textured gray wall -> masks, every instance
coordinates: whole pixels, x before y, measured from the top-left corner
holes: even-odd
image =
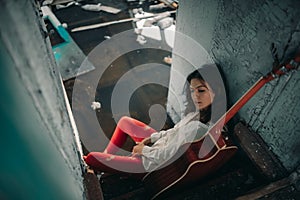
[[[300,24],[299,20],[300,12],[300,1],[296,0],[289,0],[285,1],[277,0],[273,1],[269,0],[236,1],[232,0],[221,1],[213,0],[190,0],[180,2],[177,21],[177,31],[187,35],[192,38],[204,47],[224,72],[227,82],[229,92],[228,99],[231,104],[235,102],[240,97],[263,75],[270,71],[274,60],[270,49],[273,43],[277,49],[278,57],[281,62],[293,54],[300,45]],[[280,80],[275,80],[267,84],[248,103],[238,114],[239,118],[245,120],[255,132],[259,133],[269,146],[269,149],[273,151],[288,170],[292,170],[300,164],[300,130],[299,121],[300,105],[299,101],[300,93],[300,71],[283,76]],[[176,71],[182,71],[185,75],[190,70],[182,66],[182,61],[175,56],[172,68],[170,84],[170,88],[181,87],[180,83],[172,75]],[[172,117],[176,120],[179,112],[173,101],[169,101],[168,110]],[[181,48],[186,48],[181,51],[189,51],[190,48],[177,44],[181,42],[175,40],[174,52]],[[177,94],[181,95],[180,91]]]
[[[83,169],[80,157],[80,146],[76,143],[74,135],[76,130],[71,121],[64,96],[64,91],[59,72],[55,63],[49,40],[45,38],[43,24],[37,8],[33,0],[1,1],[0,30],[0,47],[1,57],[0,79],[1,95],[0,110],[1,140],[0,145],[2,154],[2,160],[0,168],[0,199],[85,199],[82,176]]]

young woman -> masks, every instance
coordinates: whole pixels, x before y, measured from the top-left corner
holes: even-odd
[[[122,117],[118,123],[111,139],[104,152],[92,152],[84,157],[85,162],[94,169],[104,172],[113,173],[145,173],[156,169],[173,157],[181,146],[186,143],[191,142],[202,137],[213,123],[225,112],[226,108],[219,109],[218,101],[224,104],[223,86],[223,82],[219,80],[218,71],[215,65],[205,65],[191,73],[187,78],[188,86],[188,100],[192,99],[193,108],[194,112],[190,112],[171,129],[164,131],[157,131],[143,123],[135,119],[128,117]],[[130,136],[136,143],[132,150],[131,156],[118,156],[116,153],[126,141],[127,136]]]

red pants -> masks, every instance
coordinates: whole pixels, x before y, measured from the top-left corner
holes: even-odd
[[[128,135],[136,142],[139,142],[148,137],[153,133],[157,131],[154,129],[139,121],[129,117],[122,117],[118,123],[116,128],[111,139],[104,152],[92,152],[85,156],[84,157],[85,162],[94,169],[104,172],[113,173],[145,173],[145,170],[143,166],[141,157],[137,156],[122,156],[114,155],[122,146],[125,142]]]

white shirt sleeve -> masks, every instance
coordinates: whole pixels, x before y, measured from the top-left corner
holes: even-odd
[[[151,134],[151,143],[155,143],[156,141],[162,137],[163,137],[168,134],[173,132],[184,123],[186,123],[186,120],[190,120],[191,117],[195,115],[195,113],[191,113],[189,114],[181,120],[172,128],[165,131],[164,130]]]
[[[150,135],[152,136],[150,137],[151,139],[151,143],[155,143],[156,141],[162,137],[163,137],[170,132],[171,132],[172,129],[168,129],[167,131],[162,131],[156,132]]]

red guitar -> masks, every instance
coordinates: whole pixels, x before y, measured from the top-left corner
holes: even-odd
[[[224,137],[221,132],[223,125],[227,123],[266,83],[292,70],[298,69],[300,64],[300,54],[287,64],[278,66],[265,76],[261,77],[214,125],[202,138],[194,142],[183,145],[172,160],[157,170],[149,173],[143,178],[144,183],[148,191],[153,195],[152,199],[159,197],[164,192],[171,188],[171,187],[184,185],[191,182],[199,179],[215,171],[219,168],[231,158],[237,150],[237,147],[230,144]]]

